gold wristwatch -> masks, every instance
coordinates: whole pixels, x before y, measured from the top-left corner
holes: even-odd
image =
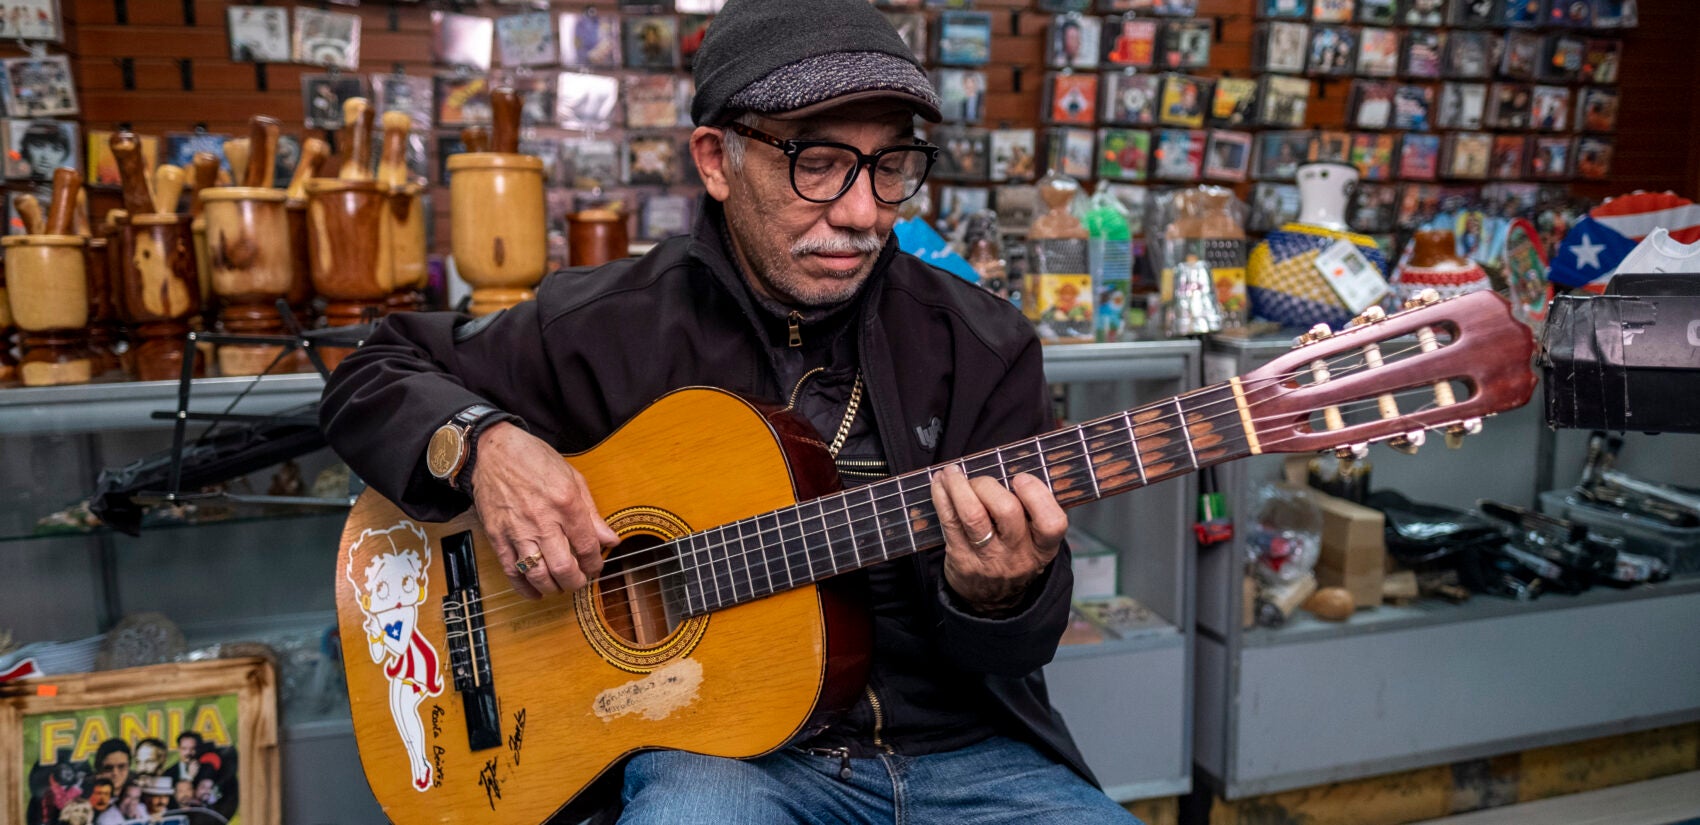
[[[477,436],[486,426],[513,417],[490,405],[476,404],[461,411],[434,432],[427,445],[426,466],[432,476],[458,490],[464,490],[464,481],[468,478]]]

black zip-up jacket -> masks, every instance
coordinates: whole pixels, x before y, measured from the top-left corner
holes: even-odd
[[[553,274],[540,285],[537,299],[475,322],[455,313],[407,313],[388,316],[367,343],[342,362],[325,388],[320,418],[331,445],[359,476],[415,519],[445,521],[470,506],[470,499],[432,478],[423,461],[432,431],[471,404],[488,403],[520,417],[531,432],[566,454],[588,450],[665,393],[686,386],[716,386],[759,401],[784,402],[788,391],[776,369],[771,317],[758,309],[725,249],[720,205],[705,198],[691,236],[668,239],[642,258]],[[1037,435],[1054,427],[1043,370],[1041,346],[1030,324],[1007,302],[898,250],[894,239],[884,248],[850,318],[857,358],[866,383],[864,403],[892,473],[906,472]],[[944,581],[942,548],[894,560],[918,577],[909,590],[931,596],[913,600],[902,626],[915,637],[903,641],[930,649],[939,668],[979,676],[998,731],[1025,739],[1095,782],[1048,697],[1040,668],[1051,660],[1067,622],[1072,579],[1066,546],[1030,588],[1019,614],[994,620],[960,610]]]

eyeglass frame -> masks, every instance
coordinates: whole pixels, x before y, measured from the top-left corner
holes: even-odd
[[[941,148],[916,138],[913,143],[888,146],[867,154],[850,145],[833,141],[788,139],[775,136],[741,123],[734,122],[722,128],[740,136],[753,139],[781,150],[789,160],[789,179],[794,193],[806,202],[818,204],[833,203],[850,191],[859,177],[863,168],[874,169],[884,155],[892,152],[921,150],[928,161],[913,192],[898,201],[889,201],[880,196],[870,173],[870,190],[878,203],[896,206],[919,194],[937,160]],[[804,195],[796,184],[796,165],[802,152],[815,147],[825,147],[845,150],[855,155],[857,162],[841,189],[830,198],[819,200]]]

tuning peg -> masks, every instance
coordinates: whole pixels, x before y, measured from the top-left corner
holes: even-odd
[[[1417,454],[1419,448],[1426,443],[1426,434],[1424,430],[1418,429],[1402,435],[1396,436],[1389,440],[1388,445],[1394,449],[1409,455]]]
[[[1461,447],[1465,436],[1479,434],[1483,427],[1482,420],[1478,418],[1470,418],[1447,428],[1445,438],[1448,448],[1457,449]]]
[[[1349,461],[1362,460],[1368,456],[1369,448],[1368,443],[1361,442],[1354,444],[1348,445],[1335,448],[1334,452],[1337,458],[1343,461]]]
[[[1433,305],[1439,303],[1441,299],[1437,291],[1433,289],[1425,289],[1403,303],[1403,308],[1409,310]]]
[[[1332,337],[1333,333],[1330,327],[1326,324],[1319,323],[1306,332],[1300,335],[1297,340],[1297,347],[1303,347]]]
[[[1386,312],[1379,306],[1371,306],[1354,318],[1348,325],[1350,327],[1355,327],[1378,323],[1386,319]]]

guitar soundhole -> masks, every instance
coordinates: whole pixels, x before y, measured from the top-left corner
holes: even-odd
[[[648,647],[661,643],[678,628],[684,611],[682,581],[678,560],[671,547],[658,538],[647,534],[639,534],[631,537],[611,551],[608,555],[598,588],[599,609],[607,629],[624,642],[635,647]]]

